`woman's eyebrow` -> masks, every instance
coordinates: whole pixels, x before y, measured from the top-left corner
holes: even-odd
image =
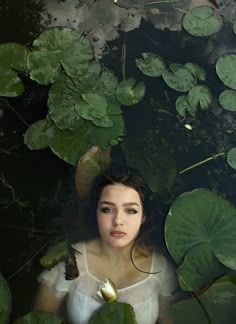
[[[136,205],[136,206],[140,207],[140,205],[138,203],[134,202],[126,202],[128,203],[123,203],[123,206],[132,206]],[[103,201],[99,203],[99,205],[103,204],[112,205],[110,206],[115,206],[116,204],[112,202],[108,201]]]

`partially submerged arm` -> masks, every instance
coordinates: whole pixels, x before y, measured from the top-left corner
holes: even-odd
[[[48,287],[44,284],[42,282],[39,287],[35,300],[33,307],[34,312],[35,311],[39,311],[56,313],[59,311],[60,307],[62,304],[65,297],[57,297],[53,291]]]

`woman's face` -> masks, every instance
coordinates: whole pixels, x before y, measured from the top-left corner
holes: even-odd
[[[138,234],[140,227],[144,219],[143,216],[143,209],[141,200],[138,192],[132,188],[121,184],[115,184],[113,185],[107,185],[102,191],[97,204],[97,222],[100,235],[103,241],[114,247],[123,247],[133,241]]]

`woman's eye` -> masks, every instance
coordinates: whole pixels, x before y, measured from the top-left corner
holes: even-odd
[[[128,209],[127,212],[129,214],[136,214],[138,212],[134,209]]]
[[[108,207],[103,207],[102,209],[101,207],[101,212],[106,213],[112,212],[112,208]]]

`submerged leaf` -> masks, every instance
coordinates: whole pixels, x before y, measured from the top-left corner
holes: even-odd
[[[29,148],[32,150],[44,149],[44,148],[48,147],[49,144],[52,140],[54,136],[55,130],[55,128],[52,123],[47,120],[40,120],[34,123],[29,127],[24,135],[24,142],[27,146]]]
[[[212,7],[206,6],[199,6],[193,8],[186,13],[183,18],[183,28],[189,33],[194,36],[208,36],[212,34],[217,33],[223,26],[224,21],[223,17],[218,15],[214,15],[214,11]]]
[[[76,183],[76,189],[78,193],[81,200],[85,200],[89,195],[93,182],[97,175],[105,170],[106,166],[107,168],[111,161],[111,148],[109,145],[106,149],[102,149],[96,146],[93,146],[81,157],[77,163],[76,168],[76,175],[75,179]]]
[[[0,323],[5,324],[7,324],[9,320],[11,308],[11,296],[9,288],[7,282],[0,273],[0,301],[1,299],[0,306]]]

